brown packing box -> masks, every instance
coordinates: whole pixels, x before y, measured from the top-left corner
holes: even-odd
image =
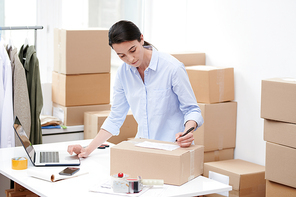
[[[204,163],[204,171],[203,175],[206,177],[209,177],[209,171],[225,175],[229,177],[229,185],[232,186],[232,190],[237,190],[240,196],[265,197],[265,167],[257,164],[238,159],[234,159],[232,160],[228,160],[213,162]]]
[[[295,188],[296,188],[296,172],[295,168],[296,164],[296,149],[281,145],[268,142],[266,142],[266,174],[265,178],[268,180],[272,181],[288,186]]]
[[[287,146],[294,148],[296,148],[296,124],[287,123],[283,122],[275,121],[264,119],[264,140],[270,142]]]
[[[195,66],[186,67],[186,71],[187,71],[190,82],[196,98],[197,102],[204,103],[217,103],[226,101],[230,101],[234,100],[234,68],[219,67],[211,66],[199,65]]]
[[[84,138],[87,139],[92,139],[96,136],[105,120],[108,116],[110,114],[110,110],[105,110],[107,111],[86,112],[85,111],[84,118],[85,122],[84,127]],[[129,111],[123,124],[121,128],[120,127],[120,132],[118,136],[113,136],[107,141],[112,143],[117,144],[128,139],[136,136],[137,130],[138,125],[133,116],[131,111]]]
[[[205,152],[204,155],[204,163],[208,162],[217,161],[227,160],[234,159],[234,148],[227,148],[229,149],[224,149],[220,150]]]
[[[53,72],[52,77],[52,100],[53,102],[67,107],[72,106],[93,105],[106,104],[110,104],[110,73],[89,74],[73,75],[68,75],[60,74],[56,72]]]
[[[61,119],[64,125],[69,126],[80,125],[84,125],[84,112],[95,111],[97,111],[110,110],[111,106],[110,104],[95,105],[77,106],[67,107],[53,103],[53,116],[57,117]]]
[[[220,150],[228,148],[235,148],[236,140],[236,131],[237,109],[237,102],[231,101],[232,102],[227,102],[212,104],[208,104],[198,103],[201,110],[202,115],[204,119],[203,125],[194,132],[194,139],[195,144],[200,145],[204,145],[205,152]]]
[[[205,53],[201,53],[193,52],[188,53],[182,52],[184,53],[172,53],[171,55],[173,56],[181,62],[186,66],[201,65],[205,65]]]
[[[296,123],[296,107],[295,103],[296,99],[296,79],[284,78],[273,78],[271,79],[262,80],[261,99],[261,117],[265,119],[269,119],[292,123]]]
[[[289,187],[278,183],[267,180],[266,181],[266,197],[295,197],[296,195],[296,188]]]
[[[79,30],[61,29],[54,29],[54,71],[65,74],[75,74],[98,73],[109,73],[111,66],[111,49],[108,43],[108,29],[83,29]]]
[[[110,152],[111,158],[110,163],[111,161],[110,174],[112,175],[121,172],[128,174],[131,177],[135,177],[140,176],[144,179],[163,179],[165,184],[181,185],[194,178],[202,174],[203,170],[203,153],[204,151],[203,146],[193,145],[188,148],[179,148],[172,151],[148,148],[139,147],[135,145],[138,142],[142,142],[146,141],[153,142],[169,144],[175,144],[175,143],[144,139],[134,139],[134,140],[122,142],[115,146],[111,147]]]

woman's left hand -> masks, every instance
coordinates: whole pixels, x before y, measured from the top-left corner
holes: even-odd
[[[177,143],[180,147],[185,148],[190,146],[194,140],[193,133],[191,132],[186,135],[182,137],[180,137],[183,133],[181,132],[176,134]]]

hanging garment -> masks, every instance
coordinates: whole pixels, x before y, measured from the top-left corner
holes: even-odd
[[[26,79],[25,70],[23,66],[18,57],[16,48],[12,49],[11,48],[7,48],[8,54],[11,61],[12,74],[13,84],[13,106],[14,116],[17,116],[21,123],[28,137],[30,137],[31,119],[29,98],[28,91],[27,83]],[[15,141],[15,145],[17,146],[21,146],[22,145],[20,141],[16,139]],[[16,134],[14,138],[17,138]]]
[[[4,46],[1,42],[0,45],[0,147],[3,148],[10,147],[14,147],[15,145],[15,136],[13,126],[13,121],[14,117],[13,117],[12,84],[12,79],[11,66],[9,58]]]
[[[19,58],[25,69],[30,104],[31,118],[30,140],[32,144],[42,144],[42,133],[41,126],[40,115],[43,105],[43,99],[41,86],[39,66],[39,63],[34,46],[30,46],[24,47],[24,45],[20,48],[19,54]]]

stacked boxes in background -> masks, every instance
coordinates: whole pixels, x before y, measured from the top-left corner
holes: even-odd
[[[183,52],[181,53],[172,53],[171,55],[173,56],[185,65],[185,67],[189,66],[200,65],[205,65],[205,53],[196,52],[192,52],[188,53]]]
[[[107,111],[101,111],[85,112],[84,115],[84,139],[92,139],[96,136],[105,120],[108,116],[110,114],[110,110],[105,110]],[[137,130],[138,125],[133,116],[131,111],[129,111],[123,124],[121,128],[120,127],[120,132],[118,136],[113,136],[108,140],[106,141],[116,144],[120,143],[122,141],[128,140],[128,138],[133,138],[136,136]]]
[[[84,29],[80,30],[58,29],[54,29],[54,70],[52,76],[52,89],[53,115],[60,118],[65,126],[84,125],[84,112],[88,111],[109,110],[110,108],[110,79],[111,57],[111,50],[108,44],[108,29]]]
[[[214,177],[217,176],[221,177],[221,175],[228,181],[223,183],[231,185],[233,190],[229,192],[228,196],[233,197],[265,197],[265,167],[257,164],[238,159],[233,159],[231,160],[218,161],[212,162],[204,163],[204,176],[215,179]],[[210,197],[226,196],[227,195],[214,194],[209,195],[205,196]]]
[[[295,169],[296,163],[296,105],[296,79],[286,78],[273,78],[271,79],[262,80],[261,99],[261,116],[264,120],[264,139],[266,142],[266,176],[265,174],[266,182],[266,197],[281,196],[296,196],[296,173]]]
[[[236,131],[237,109],[237,102],[234,101],[234,72],[233,68],[199,65],[186,67],[190,82],[196,97],[196,99],[201,110],[204,120],[204,124],[198,129],[194,133],[195,144],[204,145],[204,162],[216,161],[232,159],[234,158],[234,151],[236,140]]]

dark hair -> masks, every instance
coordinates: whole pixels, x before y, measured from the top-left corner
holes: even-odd
[[[108,33],[109,39],[109,45],[112,47],[113,44],[119,44],[123,42],[137,40],[140,42],[141,40],[141,35],[142,35],[138,27],[133,23],[131,21],[121,20],[114,24],[109,30],[109,35]],[[152,46],[151,44],[145,41],[144,42],[144,46]]]

